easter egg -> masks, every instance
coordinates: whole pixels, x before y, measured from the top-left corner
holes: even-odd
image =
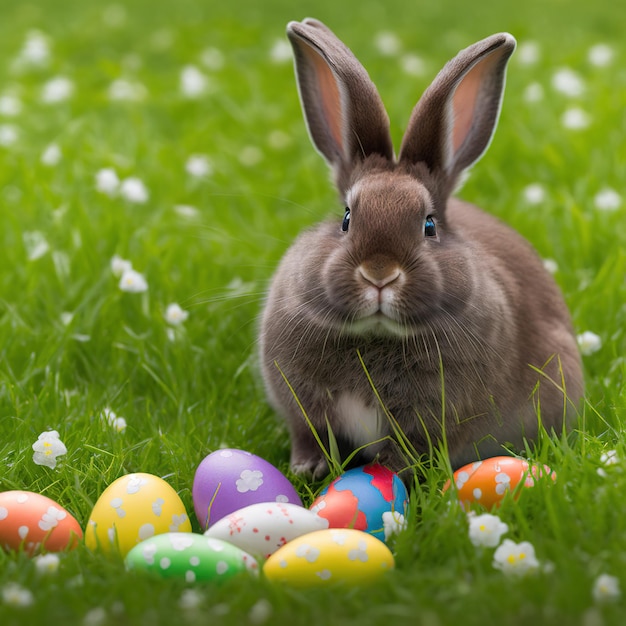
[[[180,532],[169,532],[143,541],[132,548],[125,557],[125,562],[128,569],[148,571],[153,572],[164,578],[178,578],[187,582],[223,580],[244,572],[258,573],[258,565],[255,559],[235,546],[226,542],[194,533]]]
[[[267,461],[251,453],[236,449],[223,449],[214,452],[205,457],[196,470],[193,485],[193,498],[195,513],[200,524],[204,530],[227,515],[246,506],[262,502],[276,502],[303,505],[294,487],[282,473]]]
[[[384,540],[389,533],[398,529],[398,525],[403,523],[408,501],[408,493],[401,479],[393,472],[380,464],[372,464],[349,470],[332,481],[320,494],[309,508],[320,516],[328,520],[331,528],[352,528],[367,532],[380,539]]]
[[[220,539],[231,543],[255,556],[268,557],[288,542],[302,535],[329,527],[328,521],[309,510],[297,505],[288,503],[269,502],[253,504],[229,514],[215,523],[205,532],[205,536]]]
[[[52,552],[74,549],[84,535],[77,520],[66,510],[53,500],[45,496],[32,492],[15,490],[0,493],[0,546],[9,551],[22,549],[31,555],[41,550]]]
[[[491,508],[498,505],[507,493],[514,490],[521,482],[524,487],[532,487],[537,479],[545,477],[551,477],[552,481],[556,480],[556,475],[547,465],[539,466],[530,464],[526,460],[514,457],[498,456],[468,464],[455,471],[453,476],[459,499],[463,506],[470,507],[477,504],[487,508]],[[444,486],[444,491],[450,487],[450,480]]]
[[[132,548],[143,540],[166,532],[191,532],[191,524],[183,503],[174,489],[163,479],[147,473],[136,473],[122,476],[109,485],[98,499],[91,513],[85,532],[85,545],[92,550],[117,551],[123,556]]]
[[[352,585],[374,583],[394,567],[394,558],[386,544],[367,533],[352,529],[334,529],[330,528],[303,535],[288,543],[268,558],[263,567],[263,572],[267,579],[297,587],[324,586],[337,583],[346,583]]]

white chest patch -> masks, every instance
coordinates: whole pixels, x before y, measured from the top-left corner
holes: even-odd
[[[340,417],[341,435],[346,439],[352,442],[355,448],[366,445],[385,437],[388,433],[386,416],[375,406],[369,406],[356,396],[349,393],[344,393],[337,398],[336,409]],[[378,446],[368,451],[374,454]]]

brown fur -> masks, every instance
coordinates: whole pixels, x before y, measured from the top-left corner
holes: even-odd
[[[580,360],[567,308],[555,283],[530,245],[505,224],[474,206],[448,197],[462,174],[486,149],[497,121],[507,60],[515,45],[509,35],[496,35],[465,50],[445,67],[415,108],[397,162],[393,157],[386,115],[374,86],[351,52],[324,26],[313,20],[289,24],[288,33],[294,47],[301,98],[312,139],[334,170],[341,199],[350,209],[350,228],[344,233],[341,218],[325,222],[302,234],[285,255],[273,279],[263,315],[260,338],[262,370],[270,401],[289,423],[292,441],[291,468],[318,476],[327,471],[326,461],[299,407],[300,402],[316,430],[327,443],[327,423],[345,452],[394,433],[377,395],[419,455],[445,440],[454,468],[479,457],[501,453],[504,442],[520,447],[537,436],[539,411],[544,428],[558,431],[574,416],[583,391]],[[398,472],[408,463],[393,439],[368,446],[360,459],[377,458]],[[435,218],[437,237],[424,236],[427,215]]]

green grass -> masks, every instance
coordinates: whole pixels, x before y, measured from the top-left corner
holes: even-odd
[[[256,453],[288,472],[289,441],[286,431],[267,406],[255,363],[256,322],[268,278],[289,243],[301,229],[337,209],[325,166],[309,144],[299,108],[290,61],[275,64],[269,54],[288,20],[313,15],[329,23],[364,62],[387,104],[396,143],[417,98],[444,62],[467,44],[502,29],[540,45],[538,64],[511,63],[503,112],[495,141],[460,194],[513,224],[558,266],[557,278],[569,303],[577,332],[595,331],[603,340],[601,351],[585,358],[588,404],[575,434],[565,441],[542,441],[534,455],[558,471],[557,484],[525,492],[518,502],[506,501],[498,514],[510,527],[507,537],[531,542],[547,571],[519,580],[507,578],[491,566],[492,550],[479,551],[469,542],[464,514],[439,492],[446,476],[440,468],[429,469],[423,489],[412,494],[408,529],[395,542],[397,569],[373,589],[346,588],[300,592],[246,579],[196,587],[201,601],[194,610],[178,607],[188,586],[125,572],[122,562],[80,549],[63,555],[57,575],[42,578],[26,556],[0,553],[0,588],[15,582],[33,591],[34,605],[20,608],[0,603],[1,626],[47,622],[63,624],[227,624],[266,623],[383,624],[623,624],[626,597],[603,607],[593,602],[592,583],[601,572],[617,576],[626,593],[626,512],[624,463],[607,468],[608,478],[597,475],[601,453],[614,448],[626,460],[622,423],[626,415],[626,204],[611,213],[594,207],[594,195],[607,186],[624,196],[626,175],[625,5],[604,0],[501,2],[331,2],[241,1],[236,4],[198,1],[59,2],[3,0],[0,24],[0,95],[15,94],[22,111],[1,121],[18,129],[18,141],[0,149],[0,490],[25,489],[43,493],[65,505],[84,526],[99,494],[119,475],[139,470],[162,476],[179,492],[190,513],[193,472],[204,456],[224,443]],[[94,174],[105,166],[143,181],[151,194],[147,204],[134,204],[97,192]],[[395,32],[403,50],[424,58],[425,75],[409,78],[396,57],[384,57],[371,42],[379,31]],[[69,450],[54,470],[33,464],[31,445],[42,431],[56,429]],[[28,32],[36,28],[48,37],[51,52],[48,65],[18,70],[13,65]],[[146,294],[121,293],[108,265],[114,253],[132,261],[150,284]],[[185,65],[197,65],[210,80],[207,93],[193,101],[180,95],[179,74]],[[141,102],[110,102],[106,89],[120,76],[141,82],[147,93]],[[580,74],[587,88],[576,98],[562,96],[551,87],[553,72],[567,66]],[[72,98],[56,104],[41,103],[41,86],[55,76],[68,76],[76,86]],[[172,340],[162,313],[170,302],[177,302],[191,314]],[[608,43],[616,53],[611,65],[596,68],[586,60],[590,46]],[[575,105],[591,116],[586,130],[565,130],[560,116]],[[28,260],[24,233],[42,232],[50,250],[36,260]],[[192,154],[207,155],[213,174],[197,180],[184,171]],[[106,406],[127,419],[126,433],[114,433],[98,416]],[[533,207],[524,198],[524,189],[535,182],[546,188],[545,202]],[[222,68],[206,68],[201,55],[210,47],[223,52]],[[63,154],[55,166],[41,164],[40,155],[53,142]],[[523,94],[530,83],[543,85],[543,100],[528,104]],[[294,480],[306,502],[319,487]],[[195,206],[197,214],[183,217],[175,205]]]

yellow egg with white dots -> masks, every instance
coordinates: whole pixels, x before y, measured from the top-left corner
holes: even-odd
[[[85,543],[88,548],[107,552],[117,552],[124,557],[135,545],[153,536],[170,532],[191,532],[191,524],[183,503],[175,490],[163,479],[147,473],[136,473],[122,476],[109,485],[98,499],[91,513],[85,532]]]
[[[394,558],[390,550],[382,541],[363,531],[352,529],[334,529],[330,528],[316,531],[303,535],[289,542],[269,557],[263,567],[263,573],[268,580],[285,585],[303,588],[341,584],[349,586],[359,586],[376,583],[388,572],[394,568]]]

